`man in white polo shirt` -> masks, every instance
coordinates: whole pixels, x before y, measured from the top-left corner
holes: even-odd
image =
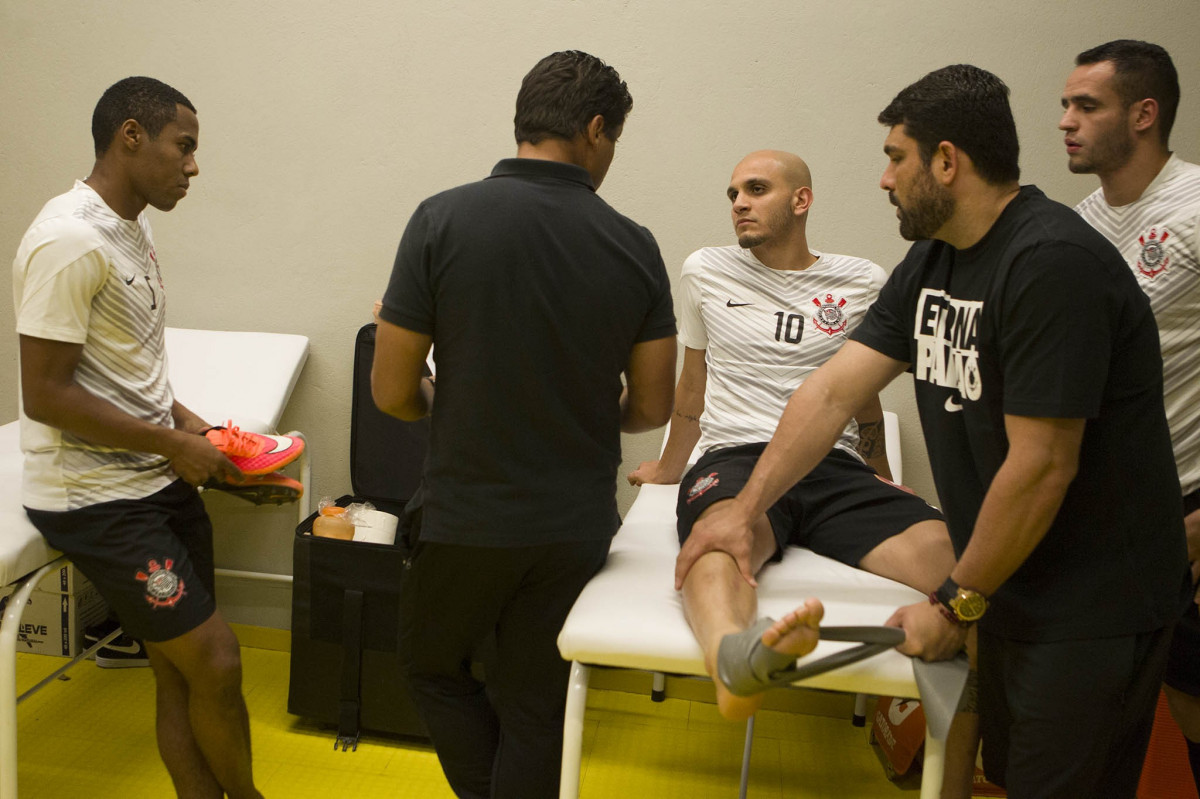
[[[838,351],[874,301],[887,277],[881,267],[863,258],[814,251],[808,244],[806,226],[813,200],[812,179],[807,163],[792,153],[768,150],[748,154],[735,168],[726,191],[738,245],[700,248],[684,262],[677,308],[685,354],[668,441],[660,460],[643,463],[629,477],[630,483],[680,484],[677,512],[680,544],[689,538],[693,525],[736,495],[749,476],[796,387]],[[751,567],[754,574],[793,544],[906,583],[928,593],[939,587],[954,566],[954,553],[941,513],[913,494],[891,483],[884,444],[882,409],[876,396],[855,415],[811,477],[801,480],[755,522]],[[730,719],[744,719],[755,712],[764,698],[759,687],[726,685],[718,676],[718,650],[724,636],[756,628],[756,589],[725,552],[711,552],[700,559],[680,586],[686,615],[704,651],[707,668],[716,685],[719,710]],[[805,653],[812,643],[770,640],[783,662]],[[688,470],[688,458],[698,441],[705,454]],[[814,625],[821,612],[815,602],[810,608]],[[800,624],[799,615],[783,620]]]

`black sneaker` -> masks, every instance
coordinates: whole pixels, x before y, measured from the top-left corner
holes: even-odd
[[[128,668],[149,666],[149,661],[142,642],[123,632],[95,653],[95,660],[98,667],[105,668]],[[109,619],[104,622],[85,629],[84,634],[85,648],[90,648],[119,627],[119,623],[114,619]]]

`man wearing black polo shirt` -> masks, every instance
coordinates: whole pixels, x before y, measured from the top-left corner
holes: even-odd
[[[423,522],[402,590],[400,645],[408,678],[448,780],[459,797],[548,797],[557,796],[568,666],[557,653],[556,636],[579,591],[603,564],[619,521],[614,497],[622,431],[637,432],[664,425],[672,409],[676,358],[675,323],[666,269],[651,233],[615,211],[595,194],[608,169],[632,99],[616,71],[588,53],[555,52],[538,63],[521,83],[515,120],[518,158],[502,160],[487,179],[433,196],[417,207],[403,236],[381,310],[372,380],[375,402],[384,411],[405,419],[420,418],[434,408],[433,383],[420,377],[429,346],[436,343],[437,396],[424,479]],[[495,655],[484,660],[488,690],[469,673],[470,656],[494,633]]]
[[[702,537],[693,550],[681,553],[678,571],[685,573],[699,552],[719,548],[744,562],[750,522],[817,462],[861,403],[904,371],[911,371],[933,471],[959,561],[946,584],[927,602],[899,609],[890,622],[908,633],[902,651],[931,660],[952,656],[962,645],[968,624],[979,621],[979,707],[986,774],[1016,797],[1134,797],[1173,624],[1190,592],[1181,509],[1162,397],[1163,379],[1157,332],[1149,305],[1116,249],[1068,208],[1051,201],[1033,186],[1020,187],[1016,131],[1003,82],[981,69],[961,64],[935,71],[901,92],[878,119],[890,129],[884,148],[890,162],[880,183],[896,206],[902,236],[915,242],[850,340],[794,394],[746,489],[687,543]]]

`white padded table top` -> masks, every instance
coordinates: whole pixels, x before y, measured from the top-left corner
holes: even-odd
[[[0,586],[8,585],[50,562],[60,554],[49,546],[30,522],[20,501],[22,478],[23,457],[19,442],[19,421],[0,426]]]
[[[562,657],[585,664],[705,676],[701,649],[683,615],[681,599],[673,585],[675,559],[679,549],[675,528],[676,485],[644,485],[615,538],[605,567],[587,585],[576,602],[557,640]],[[827,609],[823,625],[881,625],[900,606],[923,600],[923,594],[906,586],[798,548],[789,548],[781,564],[768,565],[758,577],[759,614],[777,618],[811,595],[821,599]],[[803,681],[804,686],[848,692],[916,697],[911,659],[892,650],[874,657]],[[853,644],[822,641],[811,657],[819,657]]]
[[[166,340],[170,380],[178,400],[213,425],[231,419],[243,429],[264,433],[274,432],[307,357],[308,341],[306,336],[274,333],[213,331],[166,328]],[[7,585],[58,557],[28,520],[21,503],[21,474],[23,458],[19,443],[19,423],[15,421],[0,427],[0,587]]]
[[[254,332],[237,332],[166,328],[166,339],[170,381],[179,402],[212,424],[222,424],[229,419],[242,428],[253,432],[274,433],[307,358],[308,338],[302,335]]]

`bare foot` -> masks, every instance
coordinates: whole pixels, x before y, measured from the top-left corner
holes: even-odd
[[[818,599],[810,598],[795,610],[786,615],[765,631],[762,637],[763,644],[778,652],[801,657],[812,651],[816,646],[819,636],[819,625],[824,613],[823,605]]]
[[[765,694],[761,693],[746,697],[737,696],[729,692],[720,679],[714,677],[713,681],[716,688],[716,694],[718,710],[725,719],[732,721],[745,721],[755,714],[761,705]]]
[[[824,613],[823,605],[816,598],[809,598],[799,607],[778,620],[763,633],[762,640],[763,644],[779,652],[800,657],[809,653],[815,648],[819,637],[819,625]],[[718,709],[722,716],[729,720],[742,721],[755,714],[762,704],[765,693],[744,697],[731,694],[720,679],[714,676]],[[710,674],[715,674],[715,669],[710,669]]]

